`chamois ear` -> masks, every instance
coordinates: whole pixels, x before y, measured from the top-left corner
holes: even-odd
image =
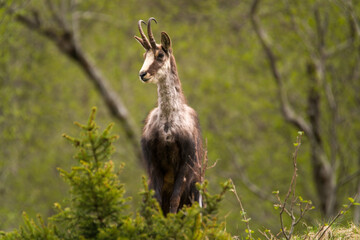
[[[167,51],[171,49],[171,42],[170,38],[166,32],[161,32],[161,44],[164,49],[165,50]]]

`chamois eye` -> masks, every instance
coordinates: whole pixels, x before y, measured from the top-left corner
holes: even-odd
[[[159,53],[157,57],[159,60],[162,60],[164,56],[164,54],[163,53]]]

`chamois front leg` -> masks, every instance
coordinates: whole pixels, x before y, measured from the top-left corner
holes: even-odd
[[[191,170],[190,169],[188,165],[184,165],[180,170],[177,176],[176,177],[174,184],[174,189],[170,199],[170,213],[176,213],[179,207],[180,202],[182,194],[183,194],[187,184],[187,181],[190,180],[186,178],[187,173]]]
[[[195,164],[198,160],[196,156],[196,147],[193,141],[189,138],[184,138],[178,137],[178,143],[180,150],[180,158],[182,159],[179,170],[177,172],[175,179],[174,185],[173,192],[170,199],[170,213],[176,213],[179,207],[182,196],[185,194],[185,196],[189,196],[190,193],[184,193],[184,191],[189,191],[189,185],[193,181],[196,174],[195,169],[196,169]]]
[[[162,205],[162,196],[161,192],[163,185],[163,181],[164,177],[162,172],[159,167],[153,164],[157,162],[157,157],[156,146],[155,148],[156,141],[153,141],[146,138],[142,138],[141,143],[143,155],[148,173],[149,179],[149,188],[155,191],[155,196],[161,207]]]
[[[153,168],[150,175],[149,186],[149,188],[155,191],[154,197],[155,197],[161,207],[162,207],[162,195],[161,193],[164,182],[163,179],[164,179],[163,175],[160,171],[156,171],[156,170],[157,169]]]

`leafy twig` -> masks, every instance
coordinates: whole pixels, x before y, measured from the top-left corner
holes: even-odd
[[[236,197],[238,202],[241,209],[241,215],[243,219],[242,221],[245,222],[246,226],[246,232],[248,236],[248,239],[253,239],[252,235],[250,235],[254,232],[251,230],[249,222],[250,222],[251,218],[247,218],[246,213],[243,206],[240,198],[237,193],[235,185],[232,180],[233,179],[230,179],[232,187],[231,187],[230,191],[233,192]]]
[[[292,156],[293,164],[294,169],[290,185],[284,200],[282,201],[279,195],[279,191],[273,191],[279,203],[274,205],[275,209],[281,208],[279,213],[281,229],[281,233],[284,235],[285,239],[290,240],[292,237],[295,227],[303,218],[306,212],[314,208],[311,201],[305,200],[300,196],[296,196],[296,188],[297,170],[298,172],[297,164],[297,160],[298,154],[301,144],[301,139],[304,133],[300,131],[298,134],[296,142],[294,144],[295,149]],[[291,221],[290,229],[286,230],[284,223],[284,219],[283,214],[286,213],[290,217]],[[295,208],[297,205],[299,208],[299,215],[295,214]],[[268,237],[265,231],[262,235]],[[271,239],[274,237],[275,240],[277,237],[271,235]]]

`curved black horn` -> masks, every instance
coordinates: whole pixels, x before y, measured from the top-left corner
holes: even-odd
[[[151,47],[149,41],[146,36],[141,26],[141,25],[143,22],[146,26],[146,22],[142,20],[139,20],[138,23],[138,28],[143,41],[143,44],[146,49],[150,49]]]
[[[150,17],[152,18],[149,18],[147,25],[147,29],[150,42],[150,43],[152,47],[152,48],[156,49],[156,44],[151,28],[151,23],[152,19],[157,25],[157,22],[155,18],[154,17]]]

